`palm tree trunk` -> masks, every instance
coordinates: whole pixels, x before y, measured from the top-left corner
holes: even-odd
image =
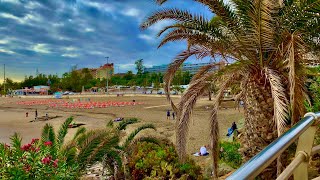
[[[247,161],[259,152],[270,143],[277,138],[277,133],[274,120],[273,119],[273,102],[270,85],[267,83],[258,83],[253,80],[248,82],[245,93],[245,98],[244,100],[245,104],[244,108],[245,118],[243,135],[240,140],[243,147],[240,150],[244,158],[244,161]],[[276,161],[264,171],[260,175],[262,179],[274,179],[276,176]]]

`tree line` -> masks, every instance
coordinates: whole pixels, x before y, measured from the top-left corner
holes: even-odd
[[[30,75],[25,77],[21,82],[14,82],[11,78],[6,78],[6,91],[10,90],[21,89],[26,87],[30,88],[34,86],[41,85],[49,85],[52,92],[61,91],[71,91],[78,92],[82,91],[82,87],[89,89],[93,87],[97,87],[99,88],[106,87],[107,81],[106,77],[101,79],[93,77],[88,68],[85,68],[80,71],[73,67],[70,72],[66,72],[60,77],[57,75],[48,74],[50,75],[43,74],[39,74],[35,76]],[[152,86],[156,89],[162,88],[163,78],[164,74],[160,73],[151,73],[139,71],[135,74],[131,71],[129,71],[124,74],[116,74],[110,77],[108,84],[110,86],[115,86],[119,85],[124,86],[133,86],[148,87]],[[173,81],[173,85],[181,85],[188,84],[192,76],[189,72],[185,72],[180,71],[176,75]],[[4,93],[4,87],[3,82],[0,86],[1,93]]]

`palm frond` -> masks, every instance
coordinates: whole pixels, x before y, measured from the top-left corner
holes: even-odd
[[[285,90],[282,83],[281,78],[276,71],[266,68],[265,70],[266,76],[268,79],[270,83],[272,96],[274,100],[274,120],[277,127],[278,135],[279,136],[283,133],[286,126],[287,126],[288,116],[288,102],[287,98],[285,94]]]
[[[140,27],[141,29],[145,29],[160,21],[165,20],[174,20],[180,22],[192,22],[193,20],[193,16],[189,11],[185,11],[177,9],[178,8],[175,8],[171,9],[163,9],[159,11],[156,11],[155,13],[148,17],[148,19],[141,24]]]
[[[52,125],[48,124],[46,124],[43,129],[42,132],[41,138],[42,142],[51,141],[54,146],[55,144],[55,142],[56,138],[54,130]]]
[[[60,148],[63,143],[64,143],[64,139],[66,135],[68,132],[68,128],[69,124],[71,124],[73,120],[73,117],[70,117],[66,119],[64,123],[60,126],[60,128],[58,132],[57,138],[57,142],[56,145]]]
[[[119,141],[119,136],[117,135],[111,135],[104,137],[101,142],[90,154],[87,159],[87,163],[91,163],[95,161],[99,161],[102,160],[103,156],[109,152],[110,151],[111,151],[118,145]]]
[[[272,15],[273,14],[277,13],[277,8],[278,3],[274,0],[260,0],[256,1],[253,1],[253,9],[250,13],[250,16],[252,20],[252,27],[254,27],[250,30],[253,30],[252,34],[255,39],[254,42],[257,42],[257,49],[259,49],[259,56],[260,64],[263,65],[263,56],[264,52],[276,49],[274,35],[275,35],[274,22],[275,21]]]
[[[224,82],[219,86],[220,88],[215,97],[213,104],[213,108],[211,112],[210,119],[210,132],[211,146],[213,162],[213,169],[214,177],[218,178],[218,167],[219,149],[219,142],[218,144],[219,138],[219,129],[218,125],[217,114],[222,97],[223,99],[224,90],[225,90],[229,87],[231,83],[236,81],[239,75],[238,72],[242,71],[239,68],[237,73],[227,74],[224,74],[222,78],[220,79]]]
[[[114,124],[113,120],[109,120],[107,124],[107,127],[113,128]]]
[[[70,163],[75,161],[77,156],[77,150],[75,141],[72,141],[68,143],[67,144],[62,146],[59,151],[59,155],[62,157],[66,158],[67,163]]]
[[[169,0],[155,0],[157,4],[161,5]]]
[[[20,135],[19,134],[15,132],[13,136],[10,137],[11,142],[11,146],[15,148],[16,151],[21,151],[21,143],[22,139]]]
[[[143,125],[134,130],[133,132],[129,134],[129,135],[125,141],[122,146],[122,149],[126,149],[138,133],[142,131],[143,130],[147,129],[151,129],[156,130],[155,126],[152,124],[147,124]]]
[[[200,46],[192,46],[189,50],[185,50],[175,57],[174,61],[170,64],[167,71],[164,76],[164,81],[165,87],[164,85],[164,90],[166,93],[167,100],[170,102],[171,106],[175,112],[178,112],[178,110],[176,106],[173,102],[170,96],[170,87],[175,74],[179,69],[185,60],[186,61],[191,55],[202,54],[200,55],[204,57],[210,55],[210,51],[204,47]]]
[[[127,150],[134,146],[138,143],[141,142],[145,142],[152,143],[158,145],[160,145],[161,141],[165,141],[163,140],[159,140],[159,138],[150,136],[144,136],[142,137],[136,138],[131,141],[127,147],[123,147]]]
[[[82,142],[78,147],[79,147],[79,152],[77,158],[78,163],[83,167],[84,166],[88,163],[88,158],[94,150],[103,140],[108,134],[108,132],[101,130],[97,130],[95,131],[89,131]]]
[[[189,124],[192,112],[198,98],[206,91],[207,87],[207,81],[209,77],[211,77],[214,72],[209,72],[203,76],[196,81],[194,81],[183,95],[181,98],[180,102],[178,105],[178,109],[176,127],[176,144],[178,153],[181,160],[185,160],[186,150],[187,137],[189,126]]]
[[[223,0],[195,0],[197,1],[207,6],[208,6],[211,11],[222,19],[222,21],[226,23],[225,27],[226,26],[229,30],[230,29],[235,33],[239,32],[239,28],[238,23],[239,21],[235,13],[230,6],[230,5],[224,3]]]
[[[86,131],[87,131],[85,127],[82,127],[78,128],[73,138],[73,141],[77,139],[80,135],[86,133]]]
[[[127,126],[128,125],[133,124],[138,122],[138,119],[136,118],[129,118],[131,119],[126,119],[120,122],[117,128],[119,130],[125,130]]]

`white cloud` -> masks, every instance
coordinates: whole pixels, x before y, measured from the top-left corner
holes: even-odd
[[[11,51],[12,50],[0,49],[0,53],[13,54],[15,54],[15,52]]]
[[[20,22],[20,18],[11,14],[7,13],[0,13],[0,16],[4,18],[11,19],[15,20]]]
[[[40,8],[43,6],[37,2],[32,1],[28,1],[28,3],[24,6],[28,9],[33,9]]]
[[[10,3],[15,4],[20,4],[20,1],[18,0],[1,0],[0,2]]]
[[[129,8],[121,12],[123,15],[133,17],[140,17],[140,13],[141,14],[139,10],[135,8]]]
[[[0,17],[1,17],[14,20],[22,24],[26,24],[32,21],[36,21],[37,22],[42,20],[40,16],[35,16],[31,14],[28,14],[21,18],[12,14],[6,13],[0,13]]]
[[[62,54],[63,57],[67,57],[74,58],[79,56],[79,54],[75,54],[69,53],[71,54],[66,53],[68,54]]]
[[[78,48],[71,46],[62,48],[63,50],[68,51],[74,51],[78,50]]]
[[[0,40],[0,44],[8,44],[10,42],[8,40],[4,39],[2,40]]]
[[[96,31],[92,28],[85,28],[85,32],[93,32]]]
[[[86,1],[82,0],[81,3],[87,6],[95,7],[96,8],[102,11],[106,12],[111,13],[115,12],[116,8],[110,4],[107,4],[95,2]]]
[[[172,24],[172,22],[168,20],[163,20],[165,21],[161,21],[153,25],[149,28],[148,29],[152,31],[152,33],[156,34],[165,27]]]
[[[51,53],[50,49],[48,48],[46,44],[37,44],[33,46],[32,49],[34,51],[40,53],[47,54]]]
[[[138,37],[141,39],[149,41],[154,41],[155,39],[153,36],[145,34],[140,34]]]
[[[104,55],[105,53],[97,51],[90,51],[89,54],[96,55]]]
[[[136,64],[132,64],[131,63],[127,64],[120,64],[118,65],[120,70],[122,71],[120,72],[126,72],[126,71],[134,69],[135,65]]]
[[[64,25],[64,23],[60,22],[58,23],[53,23],[51,24],[55,27],[63,27]]]

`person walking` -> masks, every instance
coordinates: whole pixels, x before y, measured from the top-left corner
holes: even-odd
[[[172,115],[174,121],[175,119],[175,112],[173,110]]]
[[[35,111],[35,120],[37,120],[38,114],[37,108]]]
[[[170,119],[170,110],[167,110],[167,119]]]

